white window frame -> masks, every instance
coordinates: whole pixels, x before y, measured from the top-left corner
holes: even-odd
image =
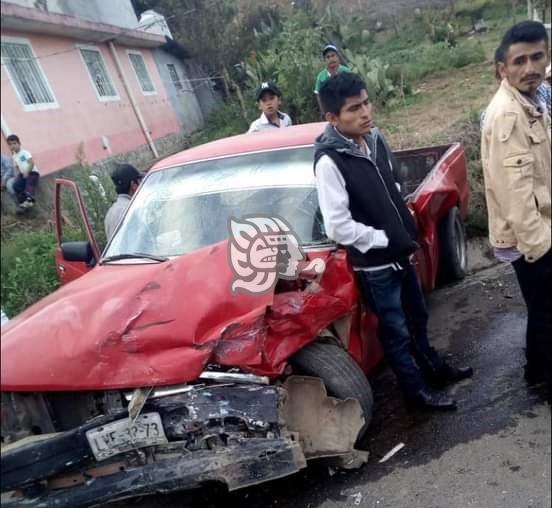
[[[76,46],[81,60],[97,98],[101,102],[107,102],[118,101],[120,100],[120,96],[107,64],[100,47],[94,45],[78,44]],[[93,77],[83,56],[81,49],[92,51],[96,51],[99,55],[101,59],[107,76],[115,92],[115,96],[102,96],[100,95]]]
[[[140,90],[144,96],[148,96],[157,95],[157,90],[153,79],[151,73],[146,64],[146,60],[142,52],[135,50],[127,50],[128,60],[131,68],[135,76],[136,81]],[[152,91],[144,91],[138,75],[130,57],[131,54],[139,55],[142,59],[147,73],[154,90]]]
[[[2,67],[4,67],[12,86],[22,106],[24,112],[45,111],[43,110],[59,109],[60,107],[46,74],[40,63],[40,59],[37,57],[30,40],[25,38],[6,36],[2,36],[0,40],[1,44],[10,43],[24,44],[28,46],[34,59],[43,80],[54,102],[50,103],[26,104],[20,93],[15,80],[12,75],[8,65],[4,61],[4,57],[1,58]]]
[[[167,62],[166,65],[169,76],[171,83],[175,90],[177,94],[183,93],[185,90],[183,81],[178,73],[177,65],[176,64],[172,62]],[[179,89],[177,88],[173,79],[171,75],[170,67],[168,66],[173,66],[177,78],[181,88]]]

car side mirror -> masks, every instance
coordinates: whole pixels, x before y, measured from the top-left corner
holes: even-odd
[[[71,241],[61,243],[61,250],[63,258],[66,261],[83,262],[88,266],[94,266],[96,262],[91,244],[87,241]]]

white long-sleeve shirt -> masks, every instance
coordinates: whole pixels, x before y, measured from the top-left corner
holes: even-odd
[[[292,125],[291,117],[285,113],[278,111],[277,114],[280,121],[279,125],[273,124],[263,112],[259,118],[252,122],[248,131],[247,132],[248,134],[267,130],[277,128],[284,128]]]
[[[331,239],[340,244],[347,246],[353,246],[363,253],[371,249],[384,248],[388,247],[388,239],[385,231],[376,229],[372,227],[356,221],[352,217],[349,205],[349,198],[344,179],[333,160],[328,155],[323,155],[316,164],[316,184],[320,209],[322,214],[327,235]],[[396,264],[392,263],[374,267],[364,268],[354,268],[358,270],[374,271],[389,268],[396,268]],[[363,147],[368,150],[367,146]]]

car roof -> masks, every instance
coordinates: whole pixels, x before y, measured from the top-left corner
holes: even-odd
[[[314,144],[315,140],[323,131],[327,124],[322,122],[297,125],[279,129],[273,129],[252,134],[243,134],[225,138],[197,146],[183,151],[163,159],[155,164],[150,171],[156,171],[193,162],[254,152],[296,147]]]

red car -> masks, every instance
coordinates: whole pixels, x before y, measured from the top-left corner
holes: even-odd
[[[232,490],[298,472],[310,458],[327,457],[344,467],[358,466],[367,456],[353,446],[368,426],[372,410],[372,395],[366,375],[382,358],[375,315],[362,306],[345,250],[326,238],[318,207],[313,170],[313,144],[325,124],[309,124],[253,135],[241,135],[199,146],[162,160],[149,171],[112,240],[100,255],[78,188],[69,180],[56,181],[57,245],[56,261],[63,286],[10,321],[2,330],[1,346],[2,436],[2,505],[87,506],[124,497],[195,487],[209,481],[223,482]],[[434,288],[439,274],[461,278],[466,270],[466,244],[463,221],[468,205],[466,162],[461,144],[397,152],[403,191],[419,227],[418,273],[426,291]],[[315,259],[324,260],[324,273],[301,272],[293,279],[280,279],[272,289],[260,294],[230,291],[235,276],[229,257],[229,217],[242,218],[254,215],[281,217],[292,226],[304,258],[301,267]],[[88,238],[64,243],[59,200],[63,189],[75,192]]]

